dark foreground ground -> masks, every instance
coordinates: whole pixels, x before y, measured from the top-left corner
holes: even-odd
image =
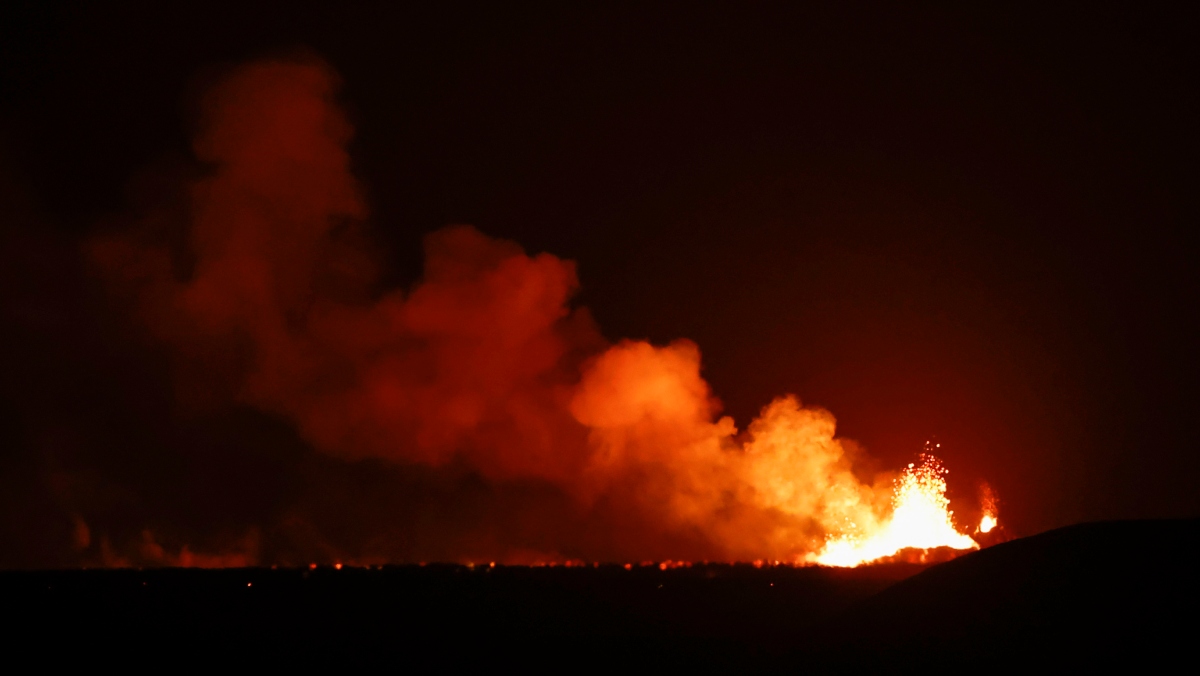
[[[1007,662],[1036,668],[1050,660],[1078,665],[1131,656],[1146,666],[1181,657],[1195,666],[1200,614],[1200,520],[1089,523],[1008,542],[938,565],[891,564],[852,570],[735,565],[702,565],[672,569],[621,566],[533,568],[442,565],[336,569],[124,570],[9,572],[0,574],[0,605],[9,626],[0,642],[11,655],[32,651],[55,660],[76,658],[164,667],[251,656],[282,664],[389,665],[399,670],[477,666],[575,671],[596,666],[712,671],[909,672],[992,666]]]

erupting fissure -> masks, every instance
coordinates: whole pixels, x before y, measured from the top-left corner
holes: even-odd
[[[578,285],[575,264],[546,253],[530,255],[515,243],[489,237],[468,226],[447,227],[426,236],[424,275],[413,287],[377,294],[379,276],[361,235],[368,211],[345,148],[353,130],[335,101],[337,78],[325,64],[311,60],[262,60],[234,70],[205,95],[195,153],[212,171],[188,185],[187,255],[179,255],[180,238],[162,226],[172,215],[152,214],[91,241],[90,258],[155,339],[171,349],[180,375],[179,391],[259,409],[289,421],[311,447],[347,463],[370,460],[433,471],[467,471],[503,495],[540,496],[507,500],[503,519],[486,507],[443,522],[433,537],[410,530],[436,516],[394,520],[395,537],[368,538],[374,542],[417,542],[399,555],[342,551],[339,557],[481,560],[768,560],[845,566],[868,562],[906,548],[974,548],[977,543],[954,529],[945,492],[944,469],[928,454],[894,482],[866,483],[853,472],[845,441],[836,436],[834,415],[787,395],[773,400],[740,436],[700,373],[700,349],[686,339],[659,346],[643,340],[605,341],[585,310],[570,303]]]
[[[893,512],[880,527],[871,532],[862,534],[852,531],[830,537],[822,551],[812,559],[819,564],[833,566],[855,566],[892,556],[905,549],[933,549],[943,547],[959,550],[979,548],[978,543],[955,528],[945,493],[947,484],[943,476],[948,473],[936,457],[928,453],[930,444],[926,443],[926,452],[921,455],[917,463],[910,463],[897,481],[893,498]]]

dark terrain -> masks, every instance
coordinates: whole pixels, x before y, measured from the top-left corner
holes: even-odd
[[[975,666],[1033,657],[1092,662],[1114,653],[1130,653],[1156,660],[1191,650],[1198,593],[1196,559],[1200,520],[1092,523],[1007,542],[939,565],[891,564],[850,570],[711,564],[663,570],[653,566],[527,567],[439,565],[372,568],[96,570],[0,573],[0,601],[17,628],[6,635],[9,646],[60,644],[85,654],[126,654],[130,651],[166,651],[182,663],[236,654],[286,661],[331,660],[342,665],[375,662],[409,665],[551,666],[613,664],[718,670],[908,671],[928,667]]]
[[[825,656],[841,654],[858,670],[875,671],[900,662],[934,658],[947,667],[951,661],[969,665],[1004,662],[1030,666],[1051,657],[1068,664],[1101,663],[1113,658],[1129,658],[1141,664],[1140,669],[1175,660],[1174,669],[1194,662],[1200,597],[1200,519],[1124,521],[1080,524],[1004,543],[930,568],[860,603],[821,630],[824,646],[814,652]]]

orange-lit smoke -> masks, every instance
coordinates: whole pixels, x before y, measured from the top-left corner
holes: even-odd
[[[362,225],[368,213],[345,148],[353,131],[335,102],[336,76],[320,62],[269,60],[240,67],[207,93],[193,151],[212,171],[190,186],[186,246],[172,245],[153,218],[93,241],[91,257],[157,339],[172,347],[185,395],[221,396],[287,417],[313,447],[347,460],[370,458],[435,467],[461,462],[491,481],[532,480],[550,483],[571,497],[584,511],[598,504],[618,504],[630,542],[673,532],[700,541],[709,559],[810,561],[832,535],[880,530],[891,510],[891,483],[867,484],[855,476],[832,415],[789,396],[776,399],[741,437],[700,374],[700,349],[686,340],[659,347],[640,340],[606,344],[585,311],[569,304],[578,286],[575,265],[549,254],[529,255],[514,243],[490,238],[467,226],[448,227],[425,238],[425,274],[413,288],[382,293]]]
[[[259,535],[253,529],[227,549],[217,552],[194,551],[186,544],[175,550],[163,545],[151,530],[143,530],[139,544],[130,552],[118,553],[107,538],[102,538],[99,547],[99,562],[102,566],[123,568],[132,567],[232,568],[252,566],[258,564]]]

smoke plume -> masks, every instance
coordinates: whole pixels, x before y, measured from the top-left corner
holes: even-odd
[[[303,442],[323,455],[308,476],[307,505],[279,517],[285,537],[309,542],[302,555],[368,559],[407,557],[524,561],[545,558],[805,559],[833,532],[872,527],[889,495],[853,475],[849,447],[836,437],[834,416],[787,396],[772,402],[740,435],[701,375],[700,350],[685,339],[661,347],[642,341],[607,342],[573,298],[579,284],[574,263],[484,235],[470,226],[450,226],[426,236],[424,274],[412,288],[383,291],[366,227],[369,214],[346,149],[354,131],[336,102],[337,76],[321,61],[276,59],[236,68],[206,92],[192,150],[207,172],[185,184],[186,215],[154,212],[91,240],[87,254],[114,298],[122,301],[155,344],[168,348],[178,405],[198,409],[231,405],[260,411],[291,426]],[[379,472],[384,501],[346,488],[336,476],[355,471]],[[146,531],[137,547],[160,560],[181,561]],[[323,513],[357,514],[355,499],[373,507],[335,527],[317,523]],[[354,546],[326,544],[350,520],[361,535]],[[244,551],[269,552],[256,530],[231,541],[253,541]],[[389,527],[403,531],[403,546],[381,546]]]

